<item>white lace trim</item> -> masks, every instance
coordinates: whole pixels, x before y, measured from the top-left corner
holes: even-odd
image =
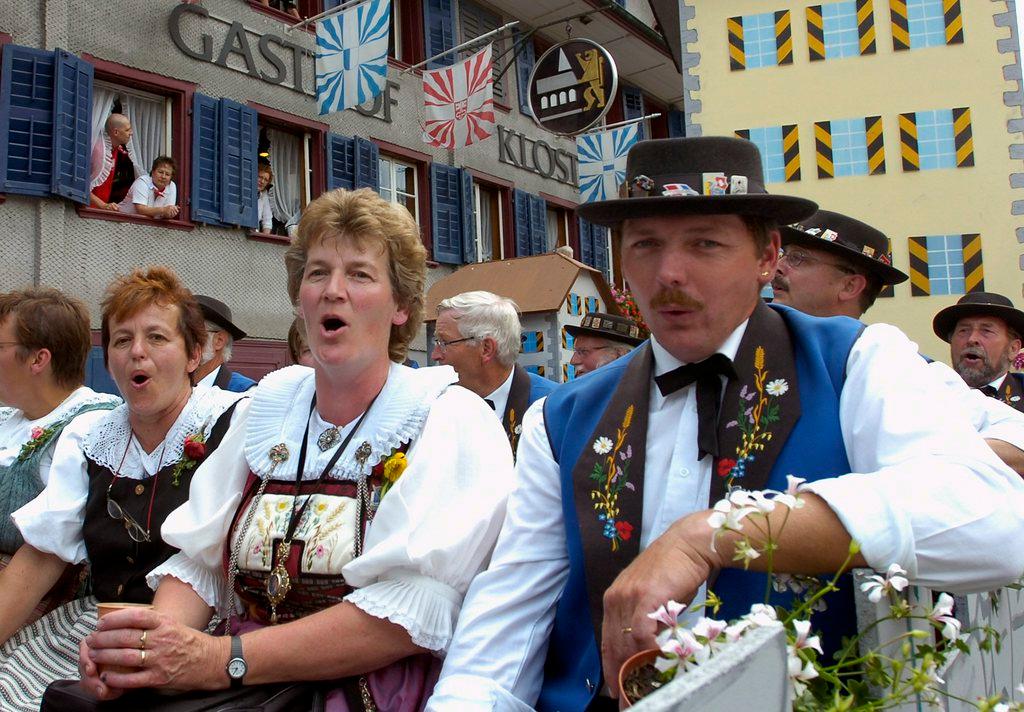
[[[392,363],[384,387],[349,446],[331,471],[331,476],[338,479],[358,480],[368,475],[373,466],[394,449],[416,437],[421,431],[434,400],[450,385],[458,381],[457,373],[449,366],[414,369]],[[245,456],[250,469],[261,478],[267,478],[272,471],[274,479],[295,479],[298,455],[308,418],[309,406],[315,391],[315,372],[303,366],[291,366],[265,376],[254,391],[247,426]],[[304,478],[317,478],[334,453],[333,448],[321,453],[315,446],[308,449]],[[288,448],[288,458],[276,466],[270,457],[270,450],[282,443]],[[364,441],[371,445],[371,454],[361,467],[355,457],[356,451]]]
[[[117,407],[96,423],[85,439],[83,449],[87,457],[99,465],[119,472],[120,476],[136,479],[144,479],[155,474],[157,453],[162,466],[178,463],[183,456],[185,438],[198,432],[202,429],[208,437],[217,419],[234,403],[247,395],[199,386],[193,389],[192,395],[163,440],[148,456],[136,442],[129,447],[132,431],[128,419],[128,405],[125,403]]]
[[[0,407],[0,426],[1,426],[11,419],[15,414],[19,412],[17,409],[10,407]]]
[[[355,605],[368,614],[378,618],[386,619],[406,629],[415,644],[432,651],[443,653],[450,643],[461,606],[461,598],[456,591],[434,580],[420,576],[408,580],[396,579],[377,582],[353,591],[345,597],[346,601]]]

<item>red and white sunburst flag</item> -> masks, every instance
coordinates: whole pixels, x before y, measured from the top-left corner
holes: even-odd
[[[492,49],[490,44],[464,61],[451,66],[423,72],[423,81],[426,119],[423,136],[425,142],[438,147],[455,148],[469,145],[491,136],[495,131],[493,100]]]

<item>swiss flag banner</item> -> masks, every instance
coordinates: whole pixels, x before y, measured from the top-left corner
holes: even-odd
[[[423,80],[426,119],[423,136],[425,142],[434,146],[452,148],[467,146],[490,136],[494,133],[492,47],[489,45],[464,61],[448,67],[424,71]]]

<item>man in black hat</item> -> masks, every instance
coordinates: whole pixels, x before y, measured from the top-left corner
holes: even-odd
[[[932,382],[914,344],[893,326],[811,317],[782,305],[764,305],[759,293],[775,273],[781,239],[777,226],[808,218],[817,207],[809,200],[766,193],[757,147],[742,139],[703,137],[638,142],[629,152],[622,198],[580,206],[581,218],[618,229],[619,264],[652,334],[650,342],[584,378],[561,386],[527,412],[517,463],[517,485],[489,567],[470,586],[430,709],[615,709],[602,692],[613,694],[618,666],[634,651],[655,646],[656,622],[647,616],[668,601],[700,601],[709,578],[723,603],[720,618],[736,618],[764,599],[766,558],[732,560],[738,535],[724,532],[711,549],[710,507],[732,487],[785,490],[790,473],[807,479],[800,508],[779,507],[764,515],[774,536],[773,569],[779,573],[833,574],[847,563],[884,570],[896,562],[919,584],[955,591],[981,590],[1013,581],[1024,568],[1024,555],[1017,543],[1024,534],[1024,482],[998,459]],[[829,595],[828,610],[813,619],[828,651],[856,630],[850,580],[844,580],[842,593]],[[756,527],[746,527],[757,548],[766,545]]]
[[[1024,332],[1024,313],[1014,307],[1010,299],[1002,295],[985,292],[974,292],[963,296],[957,303],[938,312],[933,321],[933,330],[937,336],[950,344],[953,367],[969,386],[1003,402],[1020,411],[1024,411],[1024,376],[1009,371],[1022,346],[1021,336]]]
[[[883,287],[904,282],[909,276],[892,266],[887,237],[875,228],[851,217],[825,210],[818,210],[813,216],[794,225],[780,227],[782,250],[776,274],[772,282],[775,301],[817,316],[847,315],[858,320],[872,305]]]
[[[234,341],[246,338],[246,333],[233,323],[230,308],[224,303],[214,298],[203,295],[196,295],[205,319],[208,332],[207,342],[204,348],[201,363],[196,372],[197,385],[214,386],[233,392],[244,392],[255,386],[257,382],[227,368],[226,363],[231,360]]]
[[[573,337],[573,356],[570,362],[575,368],[575,375],[579,377],[619,358],[625,355],[643,341],[639,328],[631,319],[622,316],[589,311],[577,326],[570,325],[565,327],[566,332]]]

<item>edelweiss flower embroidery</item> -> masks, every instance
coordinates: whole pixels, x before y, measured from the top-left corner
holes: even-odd
[[[727,423],[726,428],[738,427],[741,432],[741,442],[737,449],[735,458],[722,458],[718,461],[717,470],[719,476],[728,478],[727,489],[735,480],[745,476],[746,465],[756,459],[756,452],[765,450],[765,445],[772,439],[773,433],[768,427],[780,419],[777,399],[789,391],[789,383],[781,378],[768,381],[769,373],[765,365],[765,350],[763,346],[757,346],[754,355],[754,388],[744,385],[740,391],[737,418]]]
[[[621,425],[617,430],[615,441],[603,436],[597,438],[592,445],[593,451],[601,457],[595,464],[589,478],[597,484],[590,492],[599,521],[603,523],[603,535],[612,541],[612,551],[617,551],[621,541],[628,541],[632,536],[635,527],[627,521],[619,519],[618,499],[623,490],[635,491],[635,486],[629,480],[629,467],[633,449],[628,445],[622,449],[633,418],[634,406],[630,404],[627,408]]]

